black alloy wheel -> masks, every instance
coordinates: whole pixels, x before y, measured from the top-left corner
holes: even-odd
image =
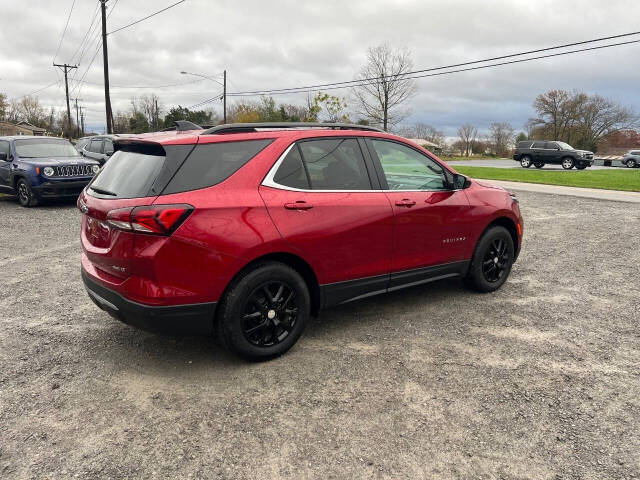
[[[488,282],[493,283],[498,282],[503,276],[510,265],[510,260],[506,240],[497,237],[490,245],[485,254],[482,265],[482,270],[484,277]]]
[[[634,168],[636,167],[636,163],[635,159],[628,159],[626,163],[627,168]]]
[[[464,283],[470,288],[481,293],[493,292],[501,287],[509,276],[515,257],[515,244],[510,232],[503,226],[494,225],[488,228],[477,243]]]
[[[245,303],[244,313],[242,319],[242,331],[247,341],[258,347],[269,347],[284,341],[291,332],[295,326],[299,309],[296,305],[296,293],[294,289],[282,281],[270,281],[254,290]]]
[[[37,205],[37,200],[28,182],[24,179],[19,179],[16,186],[18,200],[21,206],[26,207],[31,207]]]
[[[281,355],[291,348],[300,337],[311,314],[311,297],[307,283],[300,273],[288,265],[275,261],[267,261],[253,266],[242,272],[232,281],[218,306],[216,316],[216,327],[218,336],[230,351],[247,359],[257,361],[267,360]]]

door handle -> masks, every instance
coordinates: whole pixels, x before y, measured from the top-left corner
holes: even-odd
[[[417,203],[416,202],[409,199],[403,199],[395,202],[396,206],[403,207],[410,207],[415,205]]]
[[[312,209],[313,205],[304,201],[298,201],[294,202],[289,202],[284,204],[285,209],[292,210],[299,210],[303,211]]]

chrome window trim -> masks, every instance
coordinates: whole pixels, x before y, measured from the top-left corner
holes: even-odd
[[[288,154],[298,143],[294,142],[283,152],[271,168],[260,185],[281,190],[308,193],[364,193],[405,192],[456,192],[463,189],[445,190],[425,190],[427,189],[417,190],[369,189],[365,190],[330,190],[308,189],[300,189],[280,184],[274,181],[275,174]]]

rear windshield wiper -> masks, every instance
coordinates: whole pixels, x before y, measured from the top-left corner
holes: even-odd
[[[117,194],[113,192],[95,187],[93,186],[88,187],[95,192],[100,194],[112,196],[117,196]]]

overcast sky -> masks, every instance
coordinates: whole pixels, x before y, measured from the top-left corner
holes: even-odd
[[[109,36],[109,57],[114,111],[127,108],[131,97],[155,91],[165,109],[178,104],[190,106],[214,95],[221,89],[216,83],[179,74],[182,70],[214,76],[227,69],[230,91],[291,87],[353,79],[365,61],[367,47],[384,43],[409,48],[417,70],[639,30],[640,0],[503,0],[499,1],[457,0],[438,1],[404,0],[235,0],[188,0],[168,11]],[[640,111],[640,43],[625,46],[488,69],[417,80],[418,93],[408,104],[412,112],[406,123],[422,121],[453,135],[460,124],[471,121],[484,131],[492,121],[508,121],[519,129],[533,113],[531,104],[537,94],[552,89],[577,89],[610,97]],[[3,24],[0,30],[0,91],[14,99],[62,79],[62,74],[51,65],[73,0],[32,0],[27,3],[13,0],[0,0]],[[101,51],[87,71],[99,41],[92,38],[72,77],[97,84],[71,82],[72,97],[80,97],[87,112],[87,124],[99,131],[104,128],[104,99]],[[76,0],[69,25],[55,62],[76,63],[83,50],[81,42],[97,8],[98,0]],[[176,0],[109,0],[108,32],[169,5]],[[62,82],[35,94],[45,106],[64,107],[64,86]],[[274,97],[279,101],[303,104],[306,94]],[[136,89],[121,86],[158,86],[181,83],[168,88]],[[337,90],[332,93],[349,97],[349,90]],[[221,110],[219,102],[210,105]]]

